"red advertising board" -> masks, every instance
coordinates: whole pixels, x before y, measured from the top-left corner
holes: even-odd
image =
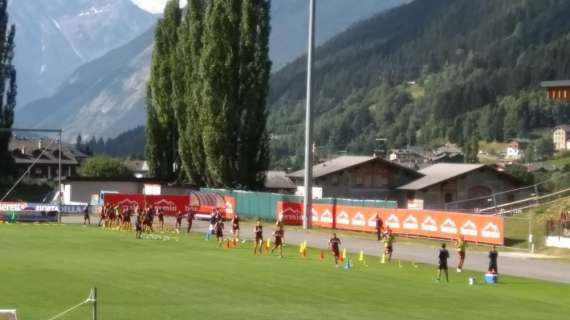
[[[312,225],[320,227],[371,232],[375,232],[376,223],[375,219],[377,215],[381,217],[385,226],[390,228],[396,234],[402,234],[447,239],[455,239],[462,234],[467,241],[502,245],[504,240],[504,228],[502,216],[457,213],[440,211],[376,208],[326,204],[313,204]],[[301,203],[277,202],[277,218],[283,217],[284,224],[301,225],[303,220],[303,208]]]

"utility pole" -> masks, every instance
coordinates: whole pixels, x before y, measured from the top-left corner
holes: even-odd
[[[62,181],[62,166],[61,162],[62,156],[62,130],[59,130],[59,144],[58,149],[59,147],[58,158],[58,186],[59,190],[58,192],[59,196],[58,207],[58,223],[62,224],[61,223],[61,215],[63,198]]]
[[[315,0],[310,0],[309,7],[309,21],[308,42],[307,65],[306,103],[305,145],[305,165],[304,188],[304,211],[303,228],[308,230],[311,226],[312,210],[312,184],[313,180],[312,163],[312,147],[313,143],[312,134],[312,82],[313,60],[313,55],[315,47]]]

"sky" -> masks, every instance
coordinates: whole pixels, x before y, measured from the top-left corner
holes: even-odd
[[[134,3],[141,8],[152,13],[162,13],[163,10],[168,0],[130,0]],[[185,6],[186,4],[186,0],[180,0],[180,4],[181,6]]]

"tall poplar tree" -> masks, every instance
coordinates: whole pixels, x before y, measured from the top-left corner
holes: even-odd
[[[153,53],[150,79],[147,92],[147,122],[145,150],[151,175],[164,178],[176,178],[175,165],[179,163],[178,148],[178,133],[176,117],[176,101],[174,97],[174,82],[176,78],[174,70],[180,66],[176,58],[176,48],[178,44],[178,29],[181,19],[181,13],[178,0],[170,0],[165,9],[164,15],[158,23],[155,34],[155,45]]]
[[[17,90],[16,79],[16,70],[13,64],[16,30],[14,25],[8,26],[7,0],[0,0],[0,128],[7,129],[11,128],[14,121],[14,111],[16,103]],[[11,133],[5,132],[0,132],[0,177],[4,177],[13,175],[13,160],[8,148],[11,137]]]
[[[176,96],[179,101],[177,111],[178,128],[180,133],[179,150],[185,174],[195,185],[204,185],[206,164],[202,139],[200,92],[201,86],[199,72],[200,58],[203,44],[202,42],[204,18],[206,7],[205,0],[189,0],[187,5],[186,14],[180,28],[177,56],[182,65],[178,70],[182,73],[182,81],[175,83]]]
[[[206,181],[209,186],[230,187],[238,185],[236,163],[238,147],[240,106],[239,101],[239,49],[240,45],[239,36],[241,1],[237,0],[212,0],[208,8],[204,32],[204,45],[200,63],[200,73],[202,80],[200,101],[202,108],[200,120],[202,121],[202,137],[206,161],[207,176]]]
[[[243,0],[241,11],[240,36],[240,45],[239,96],[241,109],[238,146],[238,181],[241,186],[255,189],[263,187],[264,177],[269,161],[268,146],[269,142],[266,127],[267,114],[266,109],[266,101],[271,65],[269,57],[270,13],[270,0]]]

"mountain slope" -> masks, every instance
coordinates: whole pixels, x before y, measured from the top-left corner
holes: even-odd
[[[18,83],[19,87],[18,106],[22,106],[27,102],[51,94],[65,78],[69,76],[78,66],[101,56],[113,49],[122,46],[151,27],[156,20],[154,16],[139,8],[128,0],[18,0],[9,2],[10,21],[16,25],[17,30],[15,64],[18,71]]]
[[[148,73],[152,48],[152,34],[148,33],[142,37],[107,55],[84,65],[70,76],[50,98],[34,101],[17,110],[16,119],[17,125],[29,127],[63,127],[66,138],[71,140],[79,133],[88,138],[94,136],[108,138],[135,127],[144,124],[145,115],[144,106],[144,87],[148,79]],[[301,28],[307,19],[306,0],[292,0],[290,1],[275,1],[272,10],[273,16],[271,42],[272,59],[279,61],[284,61],[294,55],[301,54],[306,47],[306,30]],[[360,0],[357,9],[350,9],[355,6],[344,0],[330,0],[319,6],[322,27],[317,33],[321,40],[347,27],[359,18],[397,4],[406,2],[409,0]]]
[[[559,0],[532,1],[454,0],[414,1],[362,22],[329,41],[317,50],[315,68],[315,137],[317,145],[331,152],[346,150],[350,152],[373,153],[376,138],[387,138],[389,146],[400,147],[416,144],[430,144],[449,140],[460,144],[473,137],[489,140],[504,140],[528,135],[532,128],[547,127],[570,120],[568,109],[545,101],[539,86],[540,81],[569,78],[570,68],[567,58],[570,53],[570,21],[564,17],[570,12],[570,2]],[[274,160],[299,155],[304,120],[305,60],[300,58],[278,72],[271,79],[269,127],[272,131]]]
[[[80,132],[86,139],[94,136],[85,133],[97,133],[97,136],[110,137],[133,128],[144,122],[145,117],[143,100],[150,66],[149,62],[152,54],[153,28],[132,41],[126,46],[113,50],[101,58],[80,67],[62,84],[62,88],[52,97],[35,101],[18,110],[16,114],[18,125],[25,127],[64,128],[64,135],[66,139],[71,141]]]

